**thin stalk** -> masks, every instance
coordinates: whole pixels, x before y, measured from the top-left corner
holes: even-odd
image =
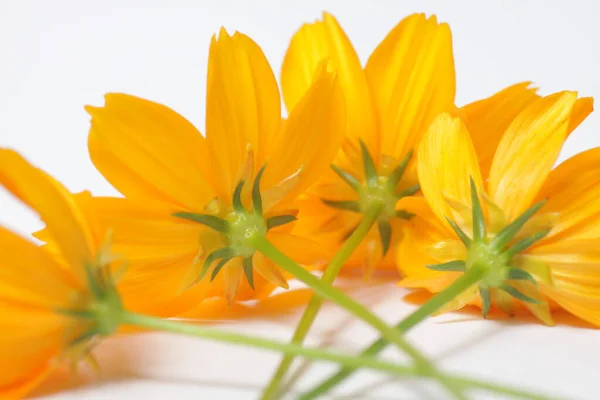
[[[477,266],[470,269],[466,272],[443,291],[435,295],[419,308],[405,318],[396,325],[396,329],[404,334],[429,316],[438,310],[447,303],[452,300],[481,279],[486,271],[482,268]],[[323,395],[353,373],[355,369],[347,368],[343,368],[329,378],[323,381],[315,387],[301,396],[298,400],[304,400],[313,399]],[[385,338],[381,338],[374,342],[365,350],[361,354],[361,356],[375,356],[380,352],[389,344]]]
[[[363,368],[388,373],[395,376],[402,377],[431,378],[420,371],[418,367],[412,366],[403,366],[381,361],[374,358],[353,355],[348,356],[335,352],[314,348],[309,348],[291,343],[283,343],[262,338],[225,331],[181,321],[170,320],[123,311],[120,316],[120,324],[140,327],[158,331],[175,333],[197,338],[232,344],[238,346],[248,346],[287,354],[291,354],[313,360],[341,364],[347,367],[356,368]],[[447,375],[446,379],[453,382],[458,386],[479,389],[497,393],[505,394],[529,400],[560,400],[541,395],[478,380],[458,375]]]
[[[321,278],[321,282],[326,285],[332,285],[342,267],[356,249],[367,235],[377,220],[383,208],[383,205],[377,205],[366,212],[363,219],[355,230],[335,255],[325,270]],[[323,303],[323,298],[317,295],[313,295],[310,300],[295,330],[291,343],[302,344],[310,329]],[[280,363],[261,397],[262,400],[269,400],[275,398],[288,371],[291,366],[294,359],[294,355],[285,355],[282,359]]]
[[[330,285],[326,285],[280,251],[268,241],[265,237],[257,235],[251,239],[253,247],[286,271],[313,289],[318,295],[335,303],[374,328],[390,342],[396,345],[415,361],[415,367],[426,375],[436,379],[441,383],[458,399],[466,399],[460,389],[438,372],[427,358],[423,356],[420,352],[405,340],[402,333],[396,329],[387,325],[384,321],[370,311],[364,306]]]

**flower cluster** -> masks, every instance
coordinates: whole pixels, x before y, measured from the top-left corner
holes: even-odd
[[[364,66],[335,17],[325,13],[322,20],[302,26],[291,40],[281,71],[281,93],[272,69],[260,47],[245,34],[222,31],[211,40],[207,70],[206,119],[204,135],[185,118],[164,105],[125,94],[106,94],[104,107],[85,107],[91,118],[88,145],[90,157],[98,171],[121,193],[121,197],[96,197],[87,192],[73,194],[12,150],[0,149],[0,184],[41,216],[46,228],[33,234],[42,246],[0,227],[1,256],[0,289],[2,336],[0,343],[0,398],[19,398],[27,394],[58,365],[93,359],[91,352],[98,339],[115,333],[121,325],[135,325],[262,347],[287,353],[262,399],[275,399],[294,355],[336,362],[347,367],[303,398],[314,398],[360,367],[437,379],[458,399],[466,382],[442,374],[401,335],[430,315],[471,305],[480,307],[484,317],[496,311],[512,315],[528,310],[544,324],[554,325],[553,314],[560,309],[600,327],[600,255],[596,249],[600,234],[600,148],[588,150],[554,167],[565,140],[593,110],[593,100],[570,90],[541,97],[529,82],[517,83],[489,97],[458,108],[455,103],[455,75],[450,26],[418,13],[402,20],[375,49]],[[293,278],[315,289],[290,346],[191,326],[164,318],[199,318],[211,312],[209,301],[221,301],[230,306],[252,300],[285,310],[305,303],[307,296],[284,296],[273,293],[278,287],[287,290]],[[338,273],[359,269],[367,281],[374,275],[396,276],[402,287],[424,289],[436,295],[393,329],[332,285]],[[360,357],[346,357],[300,346],[325,297],[377,328],[383,338]],[[415,362],[412,369],[386,364],[373,358],[387,341],[401,348]],[[283,119],[279,95],[283,96],[289,117]],[[323,271],[320,281],[311,272]]]

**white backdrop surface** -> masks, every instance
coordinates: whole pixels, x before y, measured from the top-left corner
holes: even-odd
[[[599,7],[596,1],[340,1],[60,1],[1,1],[0,9],[0,146],[20,150],[26,157],[58,178],[73,192],[88,188],[96,195],[117,194],[89,162],[86,145],[89,117],[82,108],[86,104],[102,105],[104,92],[125,92],[160,102],[177,110],[203,130],[206,67],[209,39],[223,25],[231,32],[238,30],[252,36],[262,47],[278,75],[289,39],[302,23],[313,21],[325,10],[334,14],[348,33],[363,61],[391,28],[402,18],[414,12],[435,13],[441,21],[449,22],[453,32],[459,105],[490,95],[512,83],[531,79],[543,95],[563,89],[579,90],[582,95],[600,96]],[[409,338],[446,369],[521,386],[541,389],[571,399],[600,399],[600,332],[562,324],[551,329],[530,321],[483,321],[474,315],[452,314],[428,320],[409,334]],[[41,399],[255,399],[278,361],[277,355],[161,334],[109,339],[96,349],[104,376],[85,385],[73,384],[68,391],[56,392],[57,382],[48,382],[35,394]],[[410,381],[393,381],[376,374],[362,372],[340,387],[333,399],[441,399],[444,394],[433,386]],[[374,339],[374,333],[333,306],[326,306],[309,340],[315,345],[327,339],[346,351],[357,350]],[[389,282],[362,288],[354,293],[390,322],[398,320],[415,307],[402,301],[405,292]],[[225,323],[222,327],[288,341],[299,312],[277,320],[258,319]],[[40,227],[36,217],[0,191],[0,222],[24,234]],[[560,159],[600,144],[600,117],[593,113],[568,140]],[[334,367],[314,363],[299,382],[299,388],[307,388]],[[393,350],[384,356],[402,360]],[[493,399],[490,395],[476,394],[475,399]]]

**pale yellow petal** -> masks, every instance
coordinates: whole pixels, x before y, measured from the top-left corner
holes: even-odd
[[[282,68],[281,80],[283,96],[287,107],[290,111],[294,109],[302,97],[309,89],[319,62],[326,58],[330,60],[331,64],[338,74],[340,85],[344,94],[347,113],[347,137],[356,144],[356,138],[361,138],[369,149],[373,158],[377,160],[379,143],[376,117],[365,75],[357,54],[350,41],[334,16],[328,13],[323,13],[323,19],[310,24],[304,24],[294,35],[285,56]]]
[[[561,92],[543,98],[534,102],[519,114],[508,128],[499,144],[491,166],[488,184],[489,193],[495,203],[504,211],[508,221],[511,221],[528,208],[543,184],[558,156],[566,137],[571,112],[577,97],[575,92]]]
[[[229,305],[234,303],[241,284],[243,270],[242,263],[242,259],[239,257],[235,257],[228,261],[225,265],[222,270],[225,293],[225,297]]]
[[[537,88],[531,86],[531,82],[523,82],[508,87],[489,97],[466,105],[462,108],[478,157],[483,177],[488,177],[490,167],[499,142],[513,119],[525,108],[540,97],[537,93]]]
[[[222,28],[218,40],[213,37],[210,49],[206,112],[206,136],[209,149],[209,156],[212,174],[219,193],[222,198],[229,201],[235,187],[243,176],[245,154],[249,145],[252,149],[255,159],[254,165],[258,167],[266,160],[268,147],[279,131],[281,121],[280,98],[274,75],[261,49],[249,37],[237,32],[232,38]]]
[[[105,96],[105,107],[85,107],[92,117],[92,123],[88,143],[91,158],[94,164],[110,183],[126,196],[132,199],[142,201],[162,201],[176,206],[180,209],[196,210],[215,196],[207,166],[207,151],[204,139],[198,130],[183,117],[166,106],[129,95],[113,93]]]
[[[439,219],[445,223],[445,219],[449,218],[458,223],[465,230],[471,231],[472,226],[464,226],[468,216],[463,215],[450,205],[448,199],[456,201],[471,207],[471,195],[470,180],[473,179],[480,195],[482,191],[482,180],[478,165],[476,154],[466,127],[461,118],[447,113],[443,113],[435,119],[425,135],[418,150],[418,173],[422,191],[428,204]]]
[[[451,33],[448,24],[438,24],[436,17],[426,18],[424,14],[414,14],[401,21],[386,37],[370,56],[365,71],[379,118],[382,138],[382,153],[401,159],[410,150],[415,148],[424,132],[432,121],[440,112],[448,110],[454,106],[455,86],[455,75]]]
[[[277,266],[275,266],[273,262],[261,253],[257,252],[253,256],[253,268],[268,281],[277,286],[287,289],[290,287]]]

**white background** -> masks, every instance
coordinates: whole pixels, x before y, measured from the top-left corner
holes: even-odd
[[[324,9],[336,15],[365,62],[372,49],[401,18],[418,11],[437,14],[440,20],[450,23],[453,32],[459,105],[488,95],[512,83],[532,79],[543,94],[564,89],[579,90],[582,95],[600,95],[599,8],[595,1],[328,1],[93,1],[1,1],[0,11],[0,146],[15,148],[76,191],[88,188],[95,194],[116,194],[89,162],[86,147],[89,118],[82,108],[84,104],[101,105],[104,92],[121,91],[158,101],[177,110],[203,130],[207,51],[210,37],[222,24],[231,32],[238,29],[254,38],[263,47],[277,74],[291,34],[304,22],[314,21]],[[409,338],[448,370],[547,391],[571,399],[600,399],[599,365],[600,337],[598,331],[559,325],[551,329],[530,321],[483,321],[475,315],[455,314],[431,319],[410,333]],[[105,375],[98,381],[56,394],[57,382],[49,382],[36,394],[47,399],[103,399],[107,398],[182,399],[253,399],[268,379],[277,361],[277,355],[159,334],[106,340],[97,351]],[[444,394],[433,386],[404,381],[391,382],[383,376],[362,372],[341,387],[336,398],[357,399],[441,399]],[[325,310],[310,340],[314,344],[333,336],[337,346],[350,352],[373,340],[374,333],[331,306]],[[365,288],[355,294],[391,322],[396,321],[414,308],[401,300],[406,293],[389,283]],[[288,340],[298,313],[279,320],[238,321],[222,327]],[[0,191],[0,222],[20,232],[28,232],[39,227],[37,218]],[[587,148],[600,145],[600,118],[594,113],[568,140],[561,159]],[[332,369],[327,365],[316,365],[303,378],[299,386],[306,388]],[[475,399],[494,398],[477,393]],[[391,350],[385,356],[401,358]]]

